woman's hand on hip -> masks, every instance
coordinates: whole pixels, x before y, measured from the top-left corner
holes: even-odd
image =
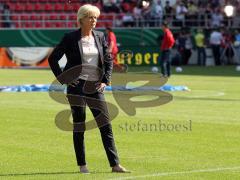
[[[106,83],[98,83],[96,89],[98,92],[103,92],[104,91],[106,86],[107,86]]]
[[[78,78],[77,80],[75,80],[68,84],[71,85],[69,86],[76,87],[79,82]]]

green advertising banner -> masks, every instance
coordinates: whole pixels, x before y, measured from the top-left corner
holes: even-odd
[[[158,38],[162,33],[161,29],[133,28],[129,29],[114,29],[117,38],[117,42],[119,46],[118,63],[125,63],[129,65],[134,65],[138,66],[143,65],[149,65],[158,64],[159,58],[159,46],[160,42],[159,42]],[[54,47],[60,40],[63,37],[64,33],[69,32],[74,30],[72,29],[18,29],[20,30],[14,29],[2,29],[0,32],[0,47]],[[104,29],[100,29],[98,30],[104,31]]]

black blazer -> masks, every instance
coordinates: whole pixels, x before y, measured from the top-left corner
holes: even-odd
[[[68,79],[73,79],[75,78],[67,77],[64,74],[62,77],[62,73],[72,68],[73,70],[75,66],[80,67],[78,66],[82,64],[82,54],[83,56],[82,44],[80,43],[81,37],[81,29],[68,33],[66,33],[59,44],[55,47],[53,51],[50,55],[48,59],[49,64],[54,74],[58,80],[61,84],[68,84],[70,80]],[[111,78],[113,66],[113,60],[111,54],[107,52],[108,44],[106,40],[103,32],[93,30],[92,33],[96,43],[97,48],[99,52],[99,68],[101,68],[102,72],[102,77],[100,81],[109,85]],[[62,70],[59,65],[58,62],[62,57],[65,53],[67,60],[66,67]],[[81,72],[78,71],[78,76]]]

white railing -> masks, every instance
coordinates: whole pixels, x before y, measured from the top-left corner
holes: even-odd
[[[45,28],[60,27],[58,28],[64,27],[69,28],[77,26],[75,14],[71,13],[46,13],[42,14],[32,13],[15,13],[7,16],[0,14],[0,27],[3,28]],[[97,27],[104,27],[108,25],[115,27],[125,27],[129,25],[132,27],[160,27],[162,20],[160,19],[140,19],[129,22],[125,22],[122,20],[123,14],[112,14],[102,13],[100,18],[98,20]],[[170,26],[175,28],[188,27],[198,28],[197,27],[207,28],[211,27],[212,22],[208,15],[199,15],[194,19],[186,19],[182,21],[176,20],[174,15],[169,16],[166,20],[170,22]],[[240,27],[240,17],[236,16],[231,19],[224,18],[222,23],[225,27],[238,28]]]

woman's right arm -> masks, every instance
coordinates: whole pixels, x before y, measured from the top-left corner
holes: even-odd
[[[65,34],[64,36],[60,42],[54,49],[50,55],[48,59],[49,65],[52,71],[55,76],[60,82],[61,83],[62,83],[58,78],[61,73],[62,73],[62,69],[60,67],[58,63],[64,54],[65,54],[67,45],[67,39]]]

